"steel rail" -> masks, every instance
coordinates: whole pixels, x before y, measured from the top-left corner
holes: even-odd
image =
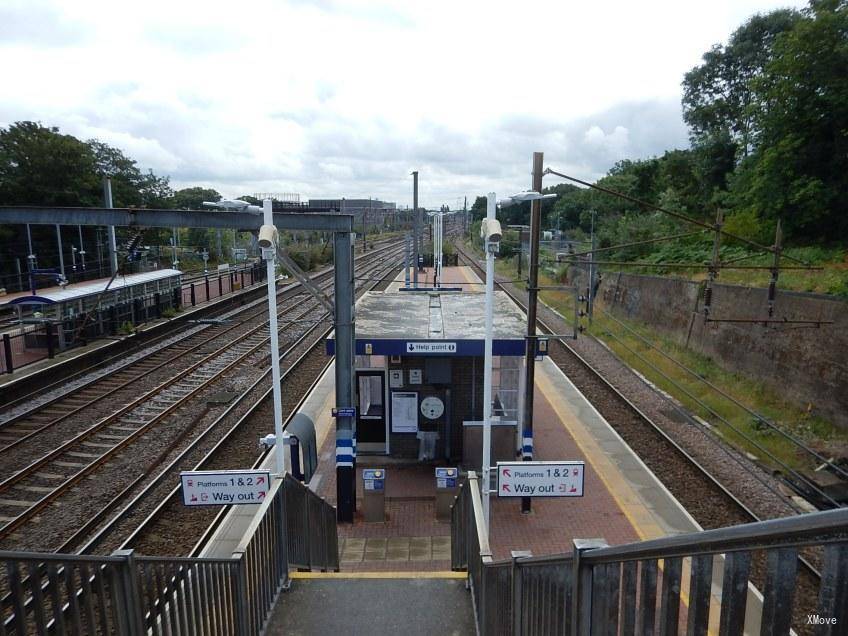
[[[174,347],[173,355],[149,368],[144,369],[115,386],[107,387],[106,391],[77,406],[72,405],[72,409],[59,415],[42,426],[29,432],[18,439],[0,448],[0,456],[9,451],[28,442],[34,437],[125,388],[134,382],[150,375],[205,346],[209,343],[261,317],[262,312],[260,311],[244,320],[221,329],[205,329],[191,336],[210,336],[184,350],[178,346],[186,341],[168,345],[129,362],[125,366],[115,370],[107,376],[101,376],[93,379],[89,382],[32,409],[0,423],[0,433],[13,426],[41,414],[47,407],[62,408],[56,402],[75,396],[99,383],[105,384],[110,379],[114,379],[116,374],[128,372],[145,361],[149,361],[155,356],[168,353]],[[304,292],[298,292],[287,299],[294,300]],[[285,306],[282,312],[291,307]]]
[[[38,512],[58,498],[83,478],[111,459],[120,451],[153,428],[157,424],[186,403],[199,392],[220,379],[228,371],[238,365],[266,344],[269,338],[265,338],[234,359],[219,371],[205,380],[165,409],[78,471],[64,480],[62,484],[35,502],[20,514],[0,528],[0,539],[4,538],[12,532],[26,523]],[[32,476],[41,468],[57,458],[62,456],[75,446],[111,424],[122,415],[148,400],[151,394],[157,394],[172,384],[184,378],[178,377],[170,380],[137,400],[130,406],[122,407],[118,413],[111,415],[71,440],[65,443],[0,483],[0,492],[13,487],[24,479]],[[226,345],[192,367],[193,370],[230,349],[230,345]],[[314,307],[305,311],[313,311]]]
[[[190,555],[196,557],[223,521],[230,507],[226,506],[222,508],[192,549]],[[303,404],[312,392],[331,363],[335,360],[334,356],[329,358],[325,366],[317,375],[315,379],[296,405],[284,424],[284,430],[290,421],[299,411]],[[363,279],[373,283],[368,290],[374,288],[387,280],[388,275],[375,279]],[[269,448],[261,454],[251,467],[256,469],[272,450]],[[259,403],[270,398],[271,392],[270,389],[261,397],[256,406],[258,408]],[[175,496],[179,490],[179,486],[169,495],[169,499]],[[200,470],[205,463],[205,459],[195,470]],[[392,272],[395,268],[390,266],[386,272]],[[212,449],[209,454],[209,460],[216,449]],[[332,329],[327,329],[324,335],[329,335]],[[250,413],[246,414],[244,418],[255,410],[251,409]]]
[[[10,488],[71,448],[109,425],[119,417],[140,406],[152,396],[160,393],[169,386],[185,378],[188,374],[225,353],[232,347],[234,343],[230,342],[194,364],[175,377],[168,380],[94,425],[39,459],[19,471],[0,483],[0,491]],[[223,369],[207,379],[145,424],[78,473],[69,478],[75,482],[90,469],[99,465],[109,457],[112,453],[148,430],[151,425],[156,423],[203,388],[217,379],[226,371],[263,346],[269,340],[265,338],[235,359]],[[261,324],[240,337],[236,342],[241,342],[259,333],[267,324]],[[0,537],[5,536],[21,517],[17,517],[14,521],[8,523],[0,529]],[[292,321],[286,321],[285,328],[316,308],[313,305]],[[45,503],[49,496],[37,501],[36,505]],[[21,516],[25,515],[29,511],[25,511]]]
[[[122,511],[105,525],[79,550],[78,554],[85,554],[96,548],[120,521],[130,514],[135,505],[151,493],[168,475],[178,464],[215,430],[224,419],[242,402],[247,399],[256,387],[267,378],[270,373],[269,367],[216,420],[208,425],[197,438],[164,468],[154,480],[138,493]],[[153,471],[149,470],[126,487],[80,529],[57,549],[57,553],[70,549],[118,505],[121,499]],[[212,460],[216,452],[236,433],[243,423],[271,395],[270,387],[250,408],[223,436],[197,465],[194,470],[200,470],[208,462]],[[324,330],[318,337],[313,345],[306,350],[286,369],[282,379],[286,378],[320,345],[322,337],[330,333],[331,327]],[[179,491],[179,485],[166,497],[130,536],[133,537],[156,518],[158,513]],[[325,313],[283,353],[283,360],[302,344],[329,313]],[[295,415],[332,361],[330,357],[324,367],[293,409],[286,423]],[[207,533],[220,522],[224,515],[219,514],[207,530]],[[379,269],[391,256],[377,260],[374,269]],[[9,601],[9,594],[0,601],[0,607],[7,605]],[[174,449],[169,447],[159,455],[164,457]],[[267,451],[256,461],[259,462],[267,455]],[[391,264],[386,271],[390,271],[395,268]],[[224,513],[230,507],[226,507],[219,512]],[[379,280],[386,281],[385,275]],[[124,545],[131,541],[128,537]],[[369,288],[376,287],[377,282]]]
[[[78,552],[86,553],[97,547],[119,522],[125,518],[135,506],[153,491],[199,442],[193,442],[191,447],[183,452],[166,467],[160,473],[143,491],[139,492],[127,506],[84,545]],[[196,466],[193,470],[201,470],[210,461],[221,446],[233,436],[242,425],[271,395],[272,388],[269,388],[228,431]],[[180,486],[176,486],[123,542],[122,546],[131,545],[150,523],[159,517],[163,508],[170,503],[179,491]],[[225,412],[202,433],[204,436],[254,391],[255,388],[270,375],[269,367]],[[283,375],[285,380],[313,350],[314,346],[308,349],[287,368]],[[294,416],[318,380],[316,379],[292,411],[286,423]],[[311,331],[304,334],[301,340],[282,356],[286,357],[317,326],[317,322]],[[332,331],[332,327],[328,327],[318,337],[316,345],[320,344],[321,339]],[[260,456],[259,461],[266,456],[267,451]],[[217,527],[218,516],[212,525]],[[332,361],[331,357],[327,362],[327,367]],[[391,264],[388,271],[395,267]],[[226,506],[222,511],[230,509]],[[382,265],[384,260],[377,264]],[[319,376],[323,374],[323,369]]]
[[[189,326],[185,321],[190,317],[185,315],[169,322],[173,325],[168,331],[142,343],[129,347],[128,349],[79,371],[13,400],[3,405],[5,411],[27,402],[34,400],[38,396],[64,386],[69,382],[121,360],[137,351],[153,347],[158,343],[175,335]],[[193,313],[200,311],[205,315],[213,316],[226,312],[229,308],[217,305],[227,304],[245,294],[254,293],[264,289],[264,285],[258,283],[242,290],[243,294],[220,297],[213,303],[208,306],[200,305]],[[391,250],[395,247],[391,240],[374,243],[374,248],[366,254],[358,254],[354,259],[359,260],[366,256],[371,256]],[[54,402],[84,389],[102,378],[95,378],[89,383],[83,384],[40,404],[38,408],[43,408]],[[306,293],[299,281],[292,281],[281,288],[278,292],[278,296]],[[260,311],[253,316],[261,315],[266,302],[264,293],[260,298],[251,301],[240,309],[240,313],[259,307]],[[334,270],[333,265],[319,269],[313,273],[313,280],[331,278]],[[119,371],[147,358],[144,356],[114,370]],[[19,416],[5,420],[3,424],[27,415],[26,411]],[[156,353],[161,350],[151,351],[151,355]]]

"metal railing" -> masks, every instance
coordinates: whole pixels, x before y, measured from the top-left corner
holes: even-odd
[[[339,561],[336,514],[333,507],[303,484],[288,474],[285,481],[286,491],[286,529],[288,552],[288,562],[291,566],[300,568],[339,571]]]
[[[789,633],[793,620],[793,603],[798,583],[798,556],[801,548],[817,547],[821,553],[821,578],[817,590],[802,588],[809,597],[804,604],[815,608],[815,613],[799,618],[806,625],[815,624],[819,634],[840,634],[848,618],[848,510],[840,509],[610,547],[602,539],[575,540],[573,553],[543,557],[515,556],[510,560],[493,561],[482,520],[478,478],[471,472],[452,509],[452,567],[467,570],[478,630],[480,634],[658,634],[706,634],[709,628],[721,634],[739,634],[751,630],[766,634]],[[752,592],[752,573],[757,568],[763,595]]]
[[[328,569],[339,569],[335,509],[290,476],[274,482],[242,540],[230,559],[153,557],[137,556],[130,550],[119,550],[108,556],[66,555],[0,551],[0,561],[5,565],[0,582],[0,636],[22,636],[33,633],[125,635],[228,635],[251,636],[261,634],[280,593],[289,582],[289,566]],[[309,532],[290,541],[293,532]],[[298,516],[307,515],[305,523]]]

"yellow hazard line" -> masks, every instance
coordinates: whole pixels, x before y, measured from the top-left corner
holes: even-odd
[[[441,571],[371,571],[367,572],[290,572],[290,578],[295,579],[463,579],[467,578],[467,572]]]

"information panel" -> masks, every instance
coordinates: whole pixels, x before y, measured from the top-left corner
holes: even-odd
[[[418,392],[407,392],[393,391],[391,394],[391,430],[395,433],[418,433]]]
[[[270,472],[261,470],[231,470],[229,471],[185,471],[180,474],[182,487],[183,503],[187,506],[229,505],[238,504],[257,504],[262,503],[270,487]]]
[[[497,489],[499,497],[582,497],[584,492],[584,461],[532,461],[530,462],[498,462],[497,467],[498,482]]]

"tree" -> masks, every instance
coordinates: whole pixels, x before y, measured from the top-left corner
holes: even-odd
[[[762,107],[755,112],[758,135],[758,152],[742,168],[746,175],[737,181],[740,206],[751,209],[764,219],[783,219],[787,234],[806,239],[845,236],[848,226],[845,211],[848,207],[848,72],[848,4],[843,0],[814,0],[791,30],[782,34],[774,41],[774,56],[766,66],[764,74],[751,82]]]
[[[775,57],[774,42],[779,35],[792,29],[801,16],[796,10],[780,9],[764,15],[756,14],[732,34],[726,46],[714,45],[703,57],[703,63],[685,74],[683,85],[683,116],[691,131],[694,140],[707,136],[728,133],[737,144],[743,156],[749,154],[755,133],[753,113],[756,107],[756,98],[751,84],[752,80],[762,74],[767,66]]]
[[[209,201],[216,202],[221,200],[221,196],[216,190],[207,188],[197,187],[191,187],[175,191],[168,203],[169,207],[176,209],[190,209],[199,210],[203,208],[203,201]]]
[[[166,178],[159,178],[150,171],[146,174],[142,173],[135,160],[126,157],[122,151],[97,140],[92,139],[87,142],[94,155],[97,173],[102,177],[110,176],[112,183],[112,198],[114,207],[138,207],[159,208],[164,206],[165,202],[173,193]]]
[[[0,130],[0,201],[7,205],[72,206],[86,206],[99,205],[102,201],[101,188],[96,173],[96,159],[90,147],[72,136],[60,134],[58,128],[41,126],[38,122],[22,121]]]

